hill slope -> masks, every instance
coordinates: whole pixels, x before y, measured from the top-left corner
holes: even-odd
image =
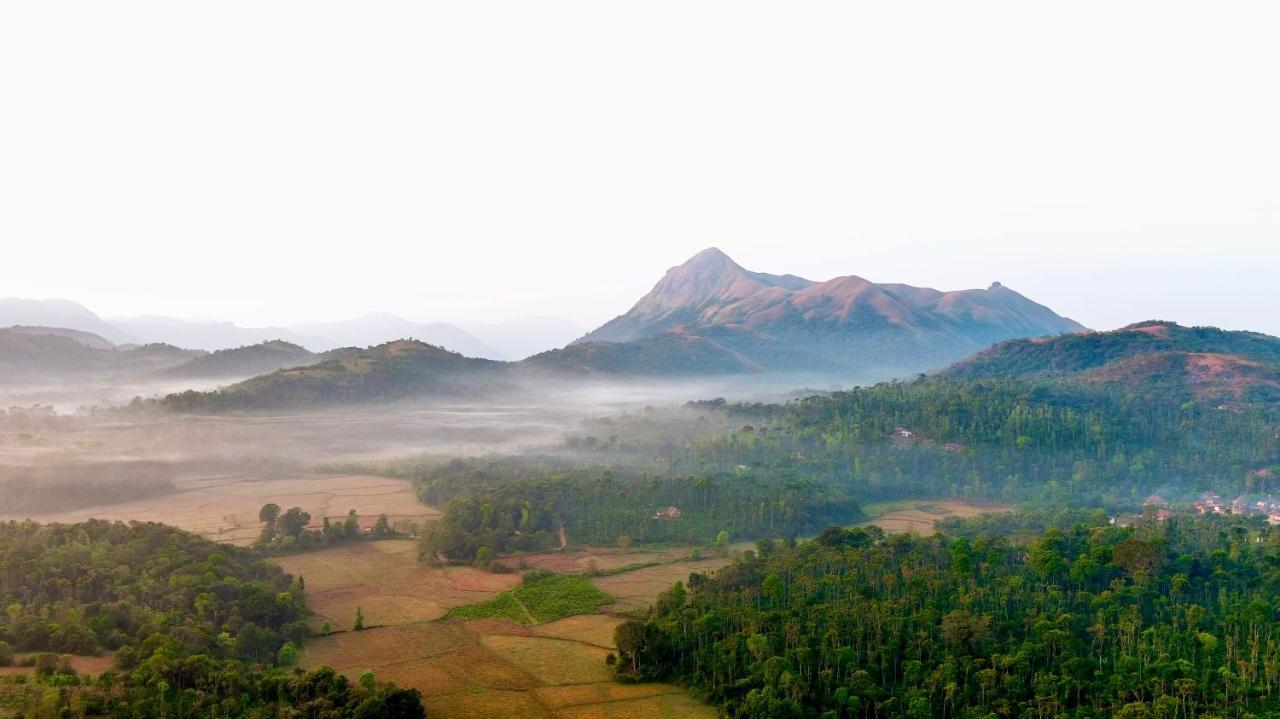
[[[821,283],[790,275],[773,275],[745,270],[722,252],[712,247],[671,270],[629,311],[584,336],[578,342],[638,342],[673,331],[704,336],[732,349],[770,371],[822,370],[835,371],[879,369],[898,374],[942,367],[999,341],[1017,337],[1035,337],[1083,331],[1083,326],[997,283],[985,290],[942,291],[897,284],[877,284],[856,276],[840,277]]]
[[[1280,397],[1280,338],[1252,332],[1226,331],[1210,327],[1185,327],[1172,322],[1148,321],[1113,331],[1071,335],[1047,339],[1006,341],[948,369],[943,376],[953,379],[971,379],[1013,377],[1056,377],[1091,383],[1113,383],[1135,388],[1146,386],[1181,392],[1202,399],[1271,401]]]
[[[5,379],[40,377],[48,378],[141,375],[176,366],[191,360],[203,353],[162,345],[133,345],[116,347],[102,337],[77,330],[25,326],[0,329],[0,371]]]
[[[761,371],[762,367],[746,356],[714,340],[687,332],[673,331],[650,338],[626,342],[578,342],[564,348],[534,355],[519,364],[523,367],[574,373],[605,373],[653,376],[682,376],[747,373]]]
[[[257,344],[218,351],[200,356],[165,372],[167,376],[192,378],[203,377],[245,377],[267,373],[283,368],[311,364],[320,360],[319,356],[297,345],[281,340],[272,340]]]
[[[21,298],[0,298],[0,327],[19,325],[64,328],[91,333],[115,343],[125,343],[139,341],[135,336],[110,324],[88,309],[73,301],[56,299],[40,300]]]
[[[363,350],[344,349],[323,355],[313,355],[313,363],[273,371],[212,392],[189,391],[168,396],[163,400],[164,406],[181,411],[211,411],[309,406],[323,404],[391,401],[427,394],[458,396],[472,394],[504,378],[505,363],[465,357],[444,349],[413,340],[399,340]]]

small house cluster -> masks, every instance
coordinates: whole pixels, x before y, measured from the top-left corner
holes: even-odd
[[[1224,514],[1228,511],[1221,495],[1215,492],[1206,492],[1201,495],[1199,499],[1193,503],[1193,508],[1200,514]]]
[[[658,520],[673,520],[679,518],[681,515],[681,510],[676,506],[669,506],[663,509],[660,509],[653,514],[653,519]]]
[[[1280,499],[1270,495],[1240,495],[1228,503],[1219,493],[1209,491],[1202,493],[1190,506],[1200,515],[1214,514],[1223,515],[1229,514],[1238,515],[1245,514],[1266,515],[1270,524],[1280,524]],[[1163,520],[1173,516],[1173,504],[1158,494],[1153,494],[1143,502],[1144,510],[1154,512],[1157,519]]]

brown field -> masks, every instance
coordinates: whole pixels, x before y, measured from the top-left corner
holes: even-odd
[[[355,509],[363,526],[371,526],[379,514],[387,514],[390,522],[413,521],[421,524],[440,515],[438,511],[419,502],[411,483],[405,480],[364,475],[323,475],[270,478],[242,476],[215,477],[185,481],[178,492],[139,500],[71,511],[31,516],[33,520],[43,523],[56,522],[74,523],[92,518],[126,521],[156,521],[185,529],[213,540],[239,544],[249,544],[260,532],[258,513],[263,504],[273,502],[285,508],[299,505],[313,516],[312,526],[321,526],[324,517],[344,518],[349,510]],[[1,514],[0,520],[27,518]]]
[[[417,562],[417,543],[407,540],[383,540],[366,542],[281,557],[273,560],[292,575],[305,577],[309,605],[316,614],[314,625],[329,619],[335,629],[350,629],[358,606],[362,609],[367,626],[388,625],[441,618],[452,607],[491,599],[496,593],[517,586],[520,574],[494,574],[467,567],[430,568]]]
[[[422,622],[338,634],[308,642],[302,661],[304,667],[326,664],[353,677],[370,668],[378,679],[421,690],[429,716],[443,718],[517,717],[535,719],[555,717],[715,717],[715,710],[697,703],[682,689],[667,685],[622,685],[612,682],[603,658],[612,650],[612,630],[622,619],[589,614],[529,628],[501,620]]]
[[[663,549],[635,548],[592,547],[572,548],[568,551],[555,551],[504,558],[499,562],[515,569],[522,561],[528,568],[537,568],[562,573],[585,573],[593,568],[603,571],[615,570],[630,565],[655,562],[670,562],[687,559],[690,549],[685,547]]]
[[[114,668],[114,655],[108,653],[100,656],[67,655],[70,666],[79,674],[95,676]],[[19,653],[14,655],[14,665],[0,667],[0,676],[21,675],[28,675],[34,673],[34,667],[17,666],[23,658],[30,656],[30,654]]]
[[[594,578],[592,582],[601,590],[614,597],[616,603],[605,609],[611,611],[638,611],[646,609],[663,592],[671,588],[677,581],[686,582],[691,573],[710,573],[730,563],[731,559],[718,557],[696,561],[688,560],[669,563],[610,576]]]
[[[1013,507],[1006,505],[991,504],[977,505],[955,500],[906,500],[902,501],[867,505],[866,510],[872,514],[879,514],[875,518],[862,524],[879,526],[887,532],[905,532],[919,534],[928,534],[934,531],[936,521],[953,517],[967,518],[990,512],[1012,511]]]

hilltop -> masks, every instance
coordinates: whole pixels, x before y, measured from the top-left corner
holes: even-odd
[[[257,344],[222,350],[200,356],[165,372],[167,376],[188,378],[247,377],[272,372],[278,369],[315,363],[323,358],[302,347],[282,340],[271,340]]]

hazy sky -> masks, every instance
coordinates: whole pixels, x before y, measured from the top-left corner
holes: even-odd
[[[1280,9],[1276,2],[921,3],[577,2],[26,2],[0,3],[0,295],[78,299],[103,315],[149,313],[275,323],[390,310],[420,320],[487,320],[516,315],[559,315],[591,326],[625,310],[668,268],[708,245],[719,246],[748,268],[824,279],[843,274],[952,289],[1002,282],[1095,328],[1155,317],[1280,333]]]

